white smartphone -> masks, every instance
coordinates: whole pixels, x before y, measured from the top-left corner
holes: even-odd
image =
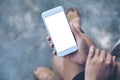
[[[46,28],[48,32],[51,37],[52,41],[54,44],[55,50],[57,51],[57,55],[58,57],[62,57],[76,51],[77,49],[77,45],[72,32],[68,22],[67,19],[66,14],[65,16],[64,10],[62,6],[58,6],[58,7],[51,9],[42,13],[42,17],[44,22],[46,26]]]

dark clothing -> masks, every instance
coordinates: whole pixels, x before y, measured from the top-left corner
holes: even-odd
[[[117,60],[120,61],[120,38],[117,43],[115,45],[111,53],[112,55],[116,56]]]
[[[81,72],[75,76],[72,80],[84,80],[85,76],[83,75],[85,75],[84,71],[82,72]]]

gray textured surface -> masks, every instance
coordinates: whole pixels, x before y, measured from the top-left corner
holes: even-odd
[[[36,0],[0,0],[0,80],[34,80],[33,74],[32,72],[36,67],[41,66],[47,66],[51,68],[51,63],[52,59],[51,50],[48,45],[48,44],[45,39],[45,37],[47,33],[45,29],[40,15],[42,11],[52,8],[56,6],[61,5],[66,9],[72,6],[76,7],[81,12],[82,26],[86,33],[94,39],[94,40],[97,44],[97,46],[110,51],[110,50],[114,44],[120,36],[120,0],[65,0]]]

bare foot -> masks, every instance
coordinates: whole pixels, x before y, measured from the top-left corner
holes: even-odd
[[[49,69],[45,67],[43,68],[44,67],[41,67],[37,68],[34,72],[35,77],[39,80],[53,80],[54,76],[53,72]]]
[[[76,29],[78,32],[79,37],[79,41],[78,42],[76,38],[76,41],[79,49],[81,49],[79,53],[80,54],[77,54],[71,57],[73,58],[71,60],[74,62],[78,63],[82,65],[85,65],[87,54],[86,50],[87,52],[87,47],[88,49],[90,45],[93,44],[91,39],[85,34],[83,32],[81,28],[80,14],[76,8],[72,7],[68,9],[66,13],[68,20],[70,24],[71,27],[72,25],[75,29],[76,27]],[[79,44],[81,45],[78,45]]]
[[[71,80],[80,72],[84,71],[84,65],[86,61],[86,56],[87,56],[85,52],[84,53],[83,48],[84,44],[86,47],[86,44],[82,37],[81,36],[82,31],[81,33],[80,20],[80,15],[77,9],[72,7],[73,8],[69,8],[66,13],[67,17],[69,22],[74,35],[78,46],[78,50],[72,54],[68,55],[64,57],[64,80]],[[77,37],[76,35],[75,33],[77,33]],[[74,28],[75,30],[72,29]]]
[[[84,32],[81,27],[81,20],[79,11],[75,8],[73,7],[72,7],[68,9],[66,13],[68,20],[70,24],[70,25],[74,25],[74,26],[80,33],[82,38],[86,41],[89,46],[92,46],[90,45],[94,44],[92,40],[85,34],[84,33]]]
[[[73,7],[72,7],[68,9],[66,13],[68,20],[71,26],[73,23],[74,25],[77,29],[78,30],[82,32],[84,31],[82,30],[80,24],[81,26],[80,15],[77,9]]]

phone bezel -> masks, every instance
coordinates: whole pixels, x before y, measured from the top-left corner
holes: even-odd
[[[42,13],[42,17],[47,30],[49,34],[51,36],[46,24],[46,25],[45,20],[44,20],[46,17],[48,17],[57,13],[58,13],[62,11],[64,12],[64,10],[62,6],[59,6],[49,10],[45,11]],[[74,46],[60,52],[59,53],[57,52],[57,55],[58,57],[62,57],[71,53],[77,51],[77,44]],[[56,46],[55,46],[55,50],[56,50]],[[53,43],[55,43],[52,41]],[[72,34],[72,31],[71,31]],[[67,19],[67,17],[66,18]],[[65,13],[64,14],[65,14]],[[69,23],[68,24],[69,24]],[[73,35],[73,34],[72,35]],[[73,36],[74,37],[74,36]],[[74,40],[75,40],[75,39]]]

